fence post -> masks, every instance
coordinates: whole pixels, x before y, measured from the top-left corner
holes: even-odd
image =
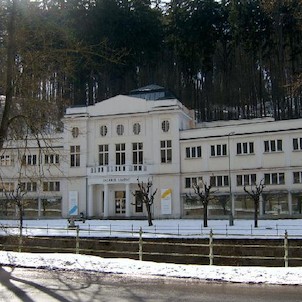
[[[143,259],[143,247],[142,232],[142,227],[140,227],[139,234],[139,260],[142,261]]]
[[[209,235],[209,261],[210,263],[208,264],[213,265],[214,254],[213,253],[213,232],[211,228]]]
[[[79,254],[79,227],[77,224],[76,229],[76,254]]]
[[[287,267],[288,267],[288,235],[287,231],[285,231],[284,242],[284,266]]]

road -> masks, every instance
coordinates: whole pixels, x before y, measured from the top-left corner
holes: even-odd
[[[284,286],[250,285],[223,283],[206,283],[187,279],[153,278],[93,273],[62,271],[52,271],[18,268],[0,267],[0,301],[47,302],[57,301],[68,302],[72,301],[75,302],[96,301],[101,302],[122,302],[126,301],[135,302],[166,302],[170,301],[211,302],[258,302],[262,301],[269,302],[298,302],[302,301],[302,286]]]

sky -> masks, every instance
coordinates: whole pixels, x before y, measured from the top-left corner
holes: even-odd
[[[149,262],[129,259],[111,258],[103,258],[95,256],[53,253],[23,253],[0,251],[0,266],[11,266],[48,269],[50,270],[59,269],[75,271],[82,270],[96,272],[118,274],[133,276],[142,276],[184,278],[205,281],[268,284],[283,285],[302,285],[302,267],[253,267],[193,265]],[[202,220],[154,220],[154,227],[148,227],[147,222],[140,220],[89,220],[84,223],[77,222],[80,228],[88,234],[88,229],[92,236],[108,236],[111,232],[111,236],[137,236],[136,230],[142,227],[144,231],[150,233],[143,235],[150,237],[181,237],[185,236],[200,237],[201,230],[205,237],[211,229],[222,237],[235,238],[245,236],[250,239],[252,233],[254,238],[273,237],[283,236],[285,228],[293,238],[302,238],[302,220],[298,219],[290,220],[260,220],[258,230],[252,228],[253,220],[236,220],[233,227],[228,226],[228,220],[210,220],[208,228],[201,228]],[[60,228],[67,226],[67,219],[58,220],[31,220],[25,221],[26,230],[27,234],[41,234],[56,235],[67,231]],[[0,221],[0,225],[17,225],[17,221]],[[72,235],[73,230],[69,230],[69,235]]]

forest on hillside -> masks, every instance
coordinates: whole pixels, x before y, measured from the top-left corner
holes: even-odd
[[[168,89],[189,108],[195,110],[200,121],[205,121],[273,116],[277,119],[302,118],[302,0],[173,0],[169,1],[129,0],[0,0],[0,95],[5,95],[7,99],[17,100],[23,111],[35,118],[60,118],[66,106],[93,104],[118,94],[128,94],[131,90],[150,84],[157,84]]]

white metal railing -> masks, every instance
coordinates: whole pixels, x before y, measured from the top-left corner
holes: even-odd
[[[150,173],[151,171],[151,165],[139,164],[133,164],[129,165],[109,165],[101,166],[89,167],[87,173],[89,175],[104,175],[102,176],[111,175],[133,175]]]

